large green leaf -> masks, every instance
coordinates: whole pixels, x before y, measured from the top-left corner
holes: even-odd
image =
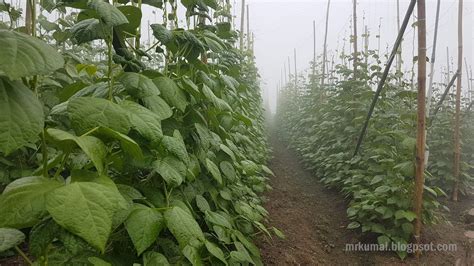
[[[0,30],[0,74],[4,74],[12,79],[16,79],[27,76],[48,74],[61,67],[64,65],[64,61],[61,55],[55,49],[44,42],[38,39],[16,31]]]
[[[0,151],[6,155],[19,148],[38,139],[39,134],[42,130],[44,125],[44,121],[42,105],[32,91],[27,88],[20,82],[16,81],[12,82],[7,79],[0,77]],[[0,49],[1,54],[3,49]]]
[[[153,167],[163,178],[170,186],[174,187],[178,186],[183,182],[186,175],[186,167],[183,162],[182,162],[173,156],[166,156],[168,157],[161,158],[153,163]]]
[[[206,240],[205,243],[206,248],[213,256],[217,258],[226,265],[228,264],[225,258],[225,256],[222,250],[215,244],[211,242]]]
[[[118,26],[118,29],[127,33],[134,35],[136,34],[136,31],[139,27],[141,23],[142,16],[142,12],[141,11],[138,7],[132,6],[126,5],[128,6],[121,6],[117,7],[125,16],[128,21],[128,23],[123,25]]]
[[[126,111],[119,105],[107,100],[99,98],[80,97],[69,100],[68,109],[68,113],[73,127],[78,134],[83,134],[96,127],[106,127],[114,130],[120,133],[127,134],[131,126],[128,112]]]
[[[158,95],[160,94],[160,92],[152,80],[142,74],[130,72],[126,72],[119,77],[118,81],[122,83],[129,94],[137,98],[144,98],[149,96]]]
[[[76,136],[64,131],[58,129],[50,128],[46,130],[48,136],[65,150],[70,150],[76,146],[80,147],[84,152],[91,160],[99,173],[104,173],[104,164],[105,158],[107,154],[105,145],[101,140],[95,137],[91,136]]]
[[[156,95],[150,96],[141,99],[146,107],[159,116],[161,120],[164,120],[171,117],[173,114],[173,112],[169,105],[159,96]]]
[[[171,31],[169,30],[164,26],[160,24],[151,24],[150,27],[152,28],[153,34],[163,45],[165,45],[170,42],[173,38],[173,35]]]
[[[213,103],[217,108],[223,111],[232,111],[232,109],[227,102],[220,98],[216,96],[212,90],[206,85],[204,84],[202,89],[203,93],[207,99]]]
[[[171,232],[178,242],[181,248],[183,248],[189,244],[193,239],[204,240],[204,236],[202,231],[198,224],[192,216],[181,208],[176,206],[175,206],[165,212],[164,215],[167,227]]]
[[[173,80],[167,77],[159,77],[153,80],[153,81],[158,88],[161,92],[163,97],[167,102],[175,107],[180,111],[184,112],[188,103],[186,98],[186,94],[181,90]]]
[[[173,133],[173,137],[168,136],[164,136],[162,142],[163,146],[167,149],[166,150],[177,157],[187,165],[189,164],[189,156],[187,151],[185,145],[184,141],[179,131],[176,129]]]
[[[111,138],[119,141],[123,150],[129,155],[139,160],[143,159],[143,154],[141,149],[137,142],[136,142],[132,139],[126,135],[109,128],[103,127],[99,127],[97,131],[97,135],[103,138],[105,137],[106,139]]]
[[[3,252],[18,245],[19,244],[24,241],[25,237],[25,235],[20,231],[16,229],[6,228],[0,228],[0,252]]]
[[[206,158],[206,167],[209,172],[210,172],[212,177],[220,184],[222,184],[222,177],[218,167],[217,166],[213,161],[208,158]]]
[[[112,5],[106,1],[100,0],[89,0],[87,6],[92,9],[96,11],[99,15],[102,21],[106,24],[110,26],[116,26],[129,23],[125,15],[116,7]]]
[[[91,245],[103,252],[112,227],[113,216],[124,208],[125,199],[121,196],[117,189],[110,186],[92,182],[75,182],[56,190],[48,195],[46,201],[47,210],[58,224],[87,241]]]
[[[156,143],[160,141],[163,137],[161,126],[161,117],[150,110],[137,103],[130,101],[125,101],[121,103],[122,107],[130,113],[132,128],[134,129],[144,137],[152,143]]]
[[[164,220],[162,215],[155,209],[150,208],[143,205],[139,205],[137,204],[125,222],[125,227],[137,251],[138,255],[142,253],[155,242],[158,236],[159,232],[163,229],[164,225]]]
[[[0,197],[0,227],[24,228],[32,226],[43,218],[47,214],[45,204],[45,197],[52,191],[64,185],[60,182],[42,177],[34,177],[26,177],[15,180],[7,186]]]
[[[146,252],[143,256],[143,262],[144,266],[154,266],[158,265],[162,266],[166,266],[170,265],[168,261],[164,255],[160,253],[152,251],[148,251],[150,252]]]
[[[99,39],[105,39],[106,34],[109,34],[108,30],[98,19],[94,18],[82,20],[73,25],[70,30],[72,39],[74,43],[80,44],[91,41]]]

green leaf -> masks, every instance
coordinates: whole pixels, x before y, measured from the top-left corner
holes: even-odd
[[[145,138],[152,143],[157,143],[162,140],[163,136],[161,125],[161,117],[153,112],[137,103],[130,101],[123,101],[121,104],[124,110],[128,111],[130,115],[130,119],[133,130],[134,129],[141,135]]]
[[[189,165],[189,156],[187,151],[185,145],[184,141],[179,131],[175,130],[173,133],[173,137],[168,136],[164,136],[162,140],[162,144],[168,152],[169,152],[174,155],[187,165],[188,163]]]
[[[232,111],[232,109],[227,102],[216,96],[212,90],[206,85],[204,84],[202,89],[203,93],[207,99],[215,105],[219,110],[224,111]]]
[[[47,195],[46,204],[48,211],[57,223],[72,233],[79,236],[96,248],[104,253],[107,240],[112,229],[112,220],[114,215],[124,208],[123,204],[125,200],[116,189],[110,186],[92,182],[75,182],[58,189]]]
[[[198,224],[192,216],[181,208],[176,206],[175,206],[165,212],[164,215],[167,227],[176,239],[181,247],[183,248],[189,244],[192,239],[204,240],[204,236],[202,231]]]
[[[144,253],[143,258],[143,260],[144,266],[154,266],[158,265],[162,266],[166,266],[170,265],[168,261],[164,255],[160,253],[152,251],[151,251]]]
[[[209,211],[211,210],[210,206],[208,202],[204,197],[200,195],[196,195],[195,200],[196,200],[196,204],[201,211],[204,212]]]
[[[20,231],[16,229],[6,228],[0,228],[0,252],[3,252],[18,245],[24,241],[25,239],[25,235]]]
[[[193,266],[202,266],[203,264],[202,259],[200,255],[199,250],[195,247],[190,245],[186,245],[182,251],[183,255],[190,261]]]
[[[110,26],[116,26],[129,23],[125,15],[116,7],[105,1],[101,0],[89,0],[87,4],[87,6],[91,9],[96,11],[104,23]]]
[[[205,246],[206,248],[209,252],[211,254],[222,262],[226,265],[228,265],[227,261],[226,261],[224,252],[215,244],[211,242],[206,240],[205,242]]]
[[[88,260],[93,266],[111,266],[113,265],[108,262],[97,257],[89,257]]]
[[[355,229],[360,227],[360,223],[356,222],[351,222],[347,227],[347,229]]]
[[[221,226],[225,228],[232,229],[233,227],[231,223],[229,222],[227,218],[220,214],[216,212],[208,211],[206,211],[205,216],[206,221],[207,221],[213,224]]]
[[[395,212],[395,217],[397,220],[400,219],[404,218],[411,222],[415,219],[416,219],[416,214],[413,212],[411,211],[399,210]]]
[[[220,164],[220,168],[225,177],[232,181],[236,179],[236,172],[233,166],[230,162],[226,161],[222,161]]]
[[[0,151],[6,155],[27,144],[36,141],[39,137],[40,132],[43,130],[44,122],[43,110],[42,105],[32,91],[25,87],[21,82],[17,81],[13,82],[0,77]],[[0,49],[1,54],[4,49]],[[0,54],[0,60],[2,59]]]
[[[143,154],[141,149],[139,145],[132,139],[126,135],[123,134],[109,128],[103,127],[99,127],[95,133],[97,132],[97,135],[110,137],[111,138],[119,141],[121,144],[122,149],[131,156],[136,159],[139,160],[143,159]]]
[[[186,173],[186,167],[183,162],[182,162],[173,156],[167,156],[159,159],[153,163],[153,169],[161,175],[168,185],[175,187],[179,186],[184,180]]]
[[[392,188],[386,185],[383,185],[378,187],[373,191],[376,193],[385,193],[389,191]]]
[[[282,232],[278,229],[274,227],[272,227],[272,229],[276,236],[280,238],[281,239],[285,239],[286,237],[283,232]]]
[[[106,127],[114,130],[120,133],[127,134],[131,126],[129,115],[127,111],[126,111],[119,105],[107,100],[99,98],[83,97],[77,97],[69,101],[67,110],[73,127],[77,134],[83,134],[96,127]]]
[[[43,75],[48,74],[63,66],[64,62],[63,57],[52,47],[39,39],[19,32],[6,30],[0,30],[0,53],[0,74],[4,74],[12,79],[18,79],[22,77],[37,75]]]
[[[158,40],[164,45],[168,44],[173,38],[173,35],[171,31],[169,30],[164,26],[160,24],[151,24],[150,27],[152,28],[153,34],[156,38]]]
[[[218,183],[222,185],[223,181],[222,182],[222,177],[218,167],[208,158],[206,158],[206,166],[207,170],[211,173],[211,175]]]
[[[384,176],[385,175],[375,175],[370,184],[372,185],[377,183],[383,180]]]
[[[161,92],[163,97],[167,102],[175,107],[182,112],[184,112],[188,103],[186,98],[186,94],[179,88],[173,80],[167,77],[159,77],[153,80],[153,81],[158,88]]]
[[[123,13],[128,21],[128,23],[117,27],[119,30],[123,31],[132,35],[135,35],[137,30],[141,23],[142,17],[142,13],[140,9],[138,7],[132,6],[126,5],[128,6],[121,6],[117,7],[118,10]]]
[[[144,98],[149,96],[158,95],[160,94],[160,92],[152,80],[145,76],[141,74],[130,72],[124,72],[117,80],[122,83],[129,94],[137,98]]]
[[[25,177],[15,180],[7,186],[0,197],[0,223],[0,227],[24,228],[31,227],[43,218],[47,213],[45,205],[45,197],[52,191],[64,185],[60,182],[42,177],[32,176],[34,177]]]
[[[80,147],[84,152],[91,160],[99,173],[104,173],[104,168],[105,158],[107,154],[105,145],[101,140],[95,137],[91,136],[82,136],[78,137],[66,132],[58,129],[50,128],[46,131],[48,136],[65,150],[69,151],[76,146]]]
[[[125,227],[133,242],[139,256],[142,253],[155,242],[158,236],[159,232],[163,229],[164,225],[164,221],[163,217],[157,210],[141,205],[137,204],[125,222]]]
[[[143,98],[142,99],[143,102],[145,106],[153,112],[160,117],[161,121],[171,117],[173,114],[173,112],[168,104],[160,97],[155,95],[156,96],[150,96]]]
[[[107,35],[110,30],[105,27],[98,19],[94,18],[82,20],[73,25],[70,30],[71,34],[71,38],[74,43],[79,44],[88,42],[99,39],[105,39]]]

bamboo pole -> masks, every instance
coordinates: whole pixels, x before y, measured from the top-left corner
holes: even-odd
[[[248,4],[246,5],[247,11],[246,15],[247,21],[247,50],[250,50],[251,48],[250,42],[251,42],[250,26],[249,19],[249,6]]]
[[[323,50],[322,72],[321,85],[324,86],[325,73],[326,69],[326,64],[325,64],[327,57],[327,42],[328,24],[329,16],[330,4],[331,0],[328,0],[326,16],[325,31],[324,43]]]
[[[295,87],[297,90],[297,69],[296,54],[297,56],[296,52],[296,48],[294,48],[294,65],[295,81]]]
[[[401,44],[397,52],[397,72],[401,72],[402,58],[402,46]],[[397,0],[397,30],[400,30],[400,12],[399,14],[400,5],[399,0]],[[399,83],[401,83],[401,78],[398,79]]]
[[[244,25],[245,19],[244,21],[245,15],[245,0],[242,0],[241,11],[241,17],[240,34],[240,50],[243,51],[244,41]]]
[[[458,76],[457,80],[456,97],[456,109],[455,118],[454,141],[454,182],[452,194],[452,201],[458,201],[459,180],[460,170],[461,145],[460,142],[460,110],[461,100],[462,78],[462,69],[463,47],[463,26],[462,22],[463,16],[463,0],[459,0],[458,15],[458,67],[457,72]]]
[[[367,68],[368,65],[368,58],[369,42],[369,34],[368,27],[366,24],[365,29],[365,43],[364,47],[365,53],[365,64]]]
[[[469,68],[468,66],[466,57],[464,57],[464,61],[466,70],[465,69],[466,75],[466,77],[468,89],[468,97],[470,101],[471,99],[472,85],[470,81],[471,81],[472,77],[472,75],[470,78],[469,72]]]
[[[435,26],[432,53],[430,63],[430,74],[429,85],[427,95],[427,109],[428,111],[427,116],[429,117],[430,112],[429,112],[431,104],[432,93],[433,89],[434,71],[435,63],[436,49],[438,30],[439,20],[440,6],[441,0],[438,0],[437,3]]]
[[[458,77],[457,73],[453,75],[453,76],[449,82],[443,94],[438,102],[434,111],[433,112],[431,122],[435,119],[434,118],[439,110],[447,95],[450,89],[454,84],[454,83]]]
[[[312,70],[313,80],[315,77],[316,59],[316,27],[315,20],[313,20],[313,63]]]
[[[377,101],[389,72],[391,66],[394,60],[398,47],[401,43],[403,36],[408,24],[411,14],[412,14],[417,0],[411,0],[410,4],[408,8],[403,22],[395,43],[392,50],[391,54],[386,65],[380,81],[378,84],[377,89],[373,98],[366,118],[363,126],[360,133],[354,154],[355,157],[358,153],[362,143],[371,117]]]
[[[354,52],[353,65],[354,71],[353,76],[354,74],[353,78],[356,79],[356,73],[358,61],[358,45],[357,26],[357,0],[353,0],[353,35],[354,33],[353,40]]]
[[[447,61],[447,78],[446,76],[447,82],[449,81],[450,73],[450,64],[449,60],[450,62],[449,58],[450,60],[449,53],[449,49],[450,48],[446,47]]]
[[[420,240],[422,225],[422,212],[423,202],[425,159],[425,128],[426,118],[425,114],[426,92],[426,25],[425,0],[418,0],[417,8],[418,22],[418,74],[417,119],[417,131],[416,154],[415,188],[415,204],[414,209],[416,216],[414,228],[414,235],[415,243],[419,245],[421,238]],[[416,256],[418,257],[420,253],[417,249]]]
[[[286,68],[286,63],[282,64],[284,65],[285,81],[285,86],[288,82],[288,80],[287,77],[288,79]]]
[[[291,81],[291,69],[290,56],[288,56],[287,60],[288,58],[288,69],[289,81]]]

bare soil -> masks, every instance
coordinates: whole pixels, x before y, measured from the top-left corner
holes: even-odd
[[[474,206],[473,196],[464,199],[459,203],[445,202],[452,211],[446,214],[452,225],[442,224],[426,228],[423,234],[423,243],[446,244],[452,243],[457,245],[457,251],[441,252],[442,251],[424,253],[418,260],[412,255],[403,261],[393,252],[366,252],[344,251],[347,243],[371,243],[373,239],[363,237],[357,232],[346,229],[349,222],[346,215],[347,201],[337,191],[326,188],[308,171],[300,164],[296,155],[287,148],[288,147],[274,136],[270,139],[273,147],[273,158],[269,164],[276,176],[270,179],[270,185],[274,188],[265,193],[265,207],[269,212],[269,224],[278,228],[286,235],[285,239],[270,239],[262,237],[257,243],[261,250],[265,265],[474,265],[474,258],[471,251],[474,247],[463,234],[468,228],[461,217],[462,212]]]

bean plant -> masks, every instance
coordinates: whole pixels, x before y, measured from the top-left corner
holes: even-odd
[[[374,51],[361,55],[369,59],[359,61],[355,76],[353,68],[343,64],[337,66],[331,76],[330,84],[320,85],[320,74],[311,75],[307,81],[303,81],[303,77],[297,77],[300,81],[295,88],[294,82],[289,82],[279,99],[280,104],[277,114],[277,121],[280,133],[298,153],[305,164],[323,184],[339,189],[349,200],[347,214],[351,221],[347,228],[358,230],[380,244],[407,244],[413,240],[413,222],[416,217],[413,207],[416,131],[416,92],[411,90],[411,84],[399,71],[389,75],[370,122],[364,142],[359,153],[354,155],[356,144],[374,94],[374,88],[380,79],[382,66],[381,60]],[[452,187],[451,171],[453,156],[453,135],[450,130],[453,119],[452,103],[445,103],[440,114],[430,124],[428,135],[428,143],[431,155],[426,173],[427,178],[423,202],[423,222],[429,225],[443,220],[442,210],[446,208],[442,203],[446,198],[446,191],[450,191]],[[467,120],[472,121],[472,115],[466,112],[463,137],[464,161],[463,183],[465,188],[471,184],[472,162],[472,128]],[[399,249],[398,254],[402,259],[408,255],[405,251]],[[352,55],[341,58],[343,62],[352,60]],[[439,100],[438,95],[433,101]]]
[[[229,1],[202,0],[156,1],[49,0],[41,2],[41,10],[60,13],[58,21],[48,21],[48,16],[39,16],[33,26],[38,38],[25,34],[25,27],[18,27],[16,12],[8,3],[0,2],[0,10],[9,13],[11,22],[0,23],[0,160],[0,256],[9,256],[16,250],[29,262],[40,265],[239,265],[261,264],[259,251],[253,243],[254,235],[282,235],[277,229],[264,227],[263,220],[267,214],[258,195],[267,188],[266,178],[273,173],[264,165],[268,151],[264,133],[259,79],[251,51],[240,51],[233,47],[238,35],[232,28]],[[150,26],[156,41],[147,46],[139,41],[143,5],[163,12],[163,23]],[[177,9],[185,7],[187,27],[178,24]]]

